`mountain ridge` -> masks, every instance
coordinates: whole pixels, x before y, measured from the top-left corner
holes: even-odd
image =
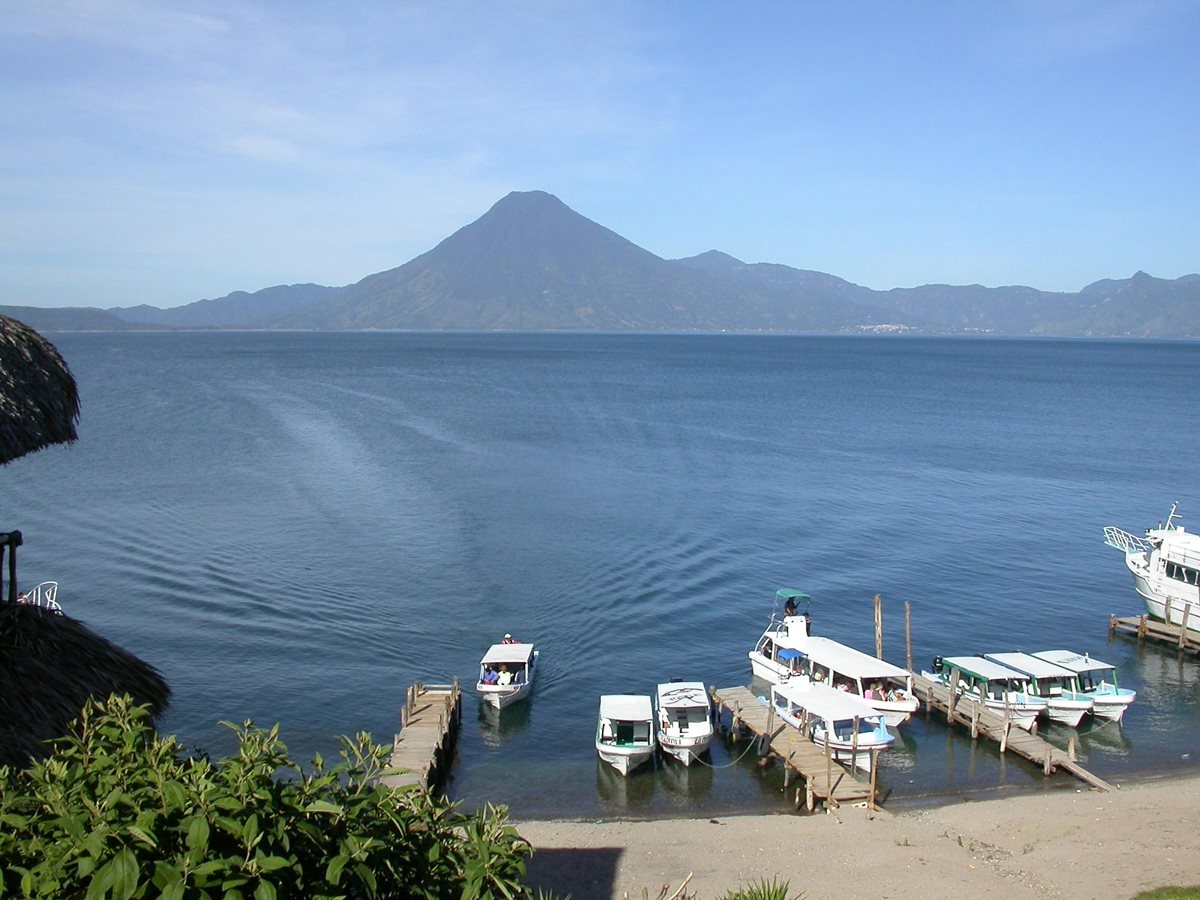
[[[1139,271],[1127,279],[1098,279],[1076,292],[1049,292],[1030,287],[934,284],[877,291],[836,276],[774,263],[748,263],[715,249],[677,260],[664,259],[567,207],[558,197],[543,191],[514,191],[499,200],[483,215],[408,262],[339,288],[312,284],[280,285],[166,309],[146,306],[75,310],[81,328],[242,328],[340,330],[507,330],[834,333],[896,333],[1200,338],[1200,274],[1167,281]],[[24,315],[58,324],[48,330],[69,330],[72,313],[61,308],[48,316],[23,306]]]

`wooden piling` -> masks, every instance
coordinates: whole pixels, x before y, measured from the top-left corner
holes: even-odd
[[[907,668],[911,673],[913,670],[911,635],[911,605],[909,601],[905,601],[905,626],[906,658]]]
[[[874,618],[876,650],[876,658],[883,659],[882,615],[882,596],[878,593],[874,595]]]

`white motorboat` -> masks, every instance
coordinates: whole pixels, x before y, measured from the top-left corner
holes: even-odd
[[[621,774],[625,775],[651,759],[655,748],[655,735],[651,698],[646,695],[601,695],[595,739],[595,746],[600,759],[612,766]]]
[[[1029,676],[1032,692],[1047,700],[1047,715],[1050,720],[1074,728],[1093,707],[1093,697],[1080,690],[1076,673],[1048,660],[1022,652],[984,653],[985,658],[989,659]]]
[[[673,681],[657,685],[655,700],[658,745],[664,753],[677,759],[687,766],[707,751],[714,733],[712,707],[704,683],[696,681]]]
[[[781,719],[796,728],[820,747],[829,748],[835,760],[867,772],[871,771],[873,750],[881,751],[893,746],[895,738],[888,729],[883,715],[862,697],[799,676],[779,685],[773,685],[771,691],[771,705]]]
[[[508,641],[492,645],[481,660],[476,690],[483,700],[498,709],[502,709],[528,696],[533,689],[539,653],[532,644]]]
[[[1200,631],[1200,535],[1189,533],[1177,521],[1182,517],[1177,513],[1178,502],[1172,504],[1166,523],[1147,529],[1145,539],[1113,526],[1103,528],[1105,542],[1123,553],[1126,566],[1132,574],[1136,591],[1142,598],[1147,612],[1152,618]]]
[[[1010,719],[1016,725],[1025,730],[1032,730],[1038,717],[1048,706],[1046,699],[1033,695],[1028,689],[1029,677],[1006,666],[978,656],[935,658],[932,671],[921,672],[927,679],[949,686],[956,682],[959,695],[977,702],[982,701],[987,708]]]
[[[1091,698],[1093,703],[1092,712],[1094,717],[1119,722],[1136,697],[1136,691],[1119,687],[1115,666],[1070,650],[1049,650],[1032,653],[1034,657],[1045,660],[1075,673],[1077,677],[1077,689]]]
[[[755,646],[748,654],[753,674],[772,684],[782,684],[799,673],[837,688],[841,686],[864,699],[885,716],[888,726],[895,727],[906,722],[919,707],[912,685],[912,674],[906,670],[829,638],[810,635],[810,618],[806,612],[785,616],[778,623],[774,616]],[[808,602],[808,595],[783,588],[776,596],[797,609],[800,602]]]

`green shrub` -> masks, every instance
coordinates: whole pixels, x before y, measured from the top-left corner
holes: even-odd
[[[167,898],[256,898],[525,897],[525,860],[532,849],[507,822],[507,810],[490,807],[474,815],[416,789],[390,788],[377,783],[390,753],[363,734],[342,741],[341,762],[328,767],[318,755],[307,772],[290,759],[277,729],[230,725],[240,740],[237,754],[218,762],[186,756],[175,738],[155,734],[147,709],[113,696],[106,705],[85,707],[72,735],[57,742],[53,754],[25,770],[0,769],[0,897]]]
[[[733,891],[729,891],[721,900],[798,900],[803,897],[803,893],[795,895],[789,895],[789,882],[780,883],[774,878],[769,882],[763,879],[746,887]]]

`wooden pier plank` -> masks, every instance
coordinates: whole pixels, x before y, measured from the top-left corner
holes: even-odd
[[[713,698],[718,708],[728,710],[734,721],[747,728],[760,740],[766,735],[768,753],[778,757],[805,780],[807,791],[816,799],[830,805],[872,801],[870,784],[860,781],[839,763],[835,761],[831,765],[825,751],[776,716],[770,708],[761,703],[749,687],[739,686],[713,689]]]
[[[1132,617],[1121,617],[1110,615],[1110,633],[1120,632],[1132,634],[1140,641],[1148,638],[1157,642],[1171,645],[1178,649],[1200,650],[1200,632],[1152,619],[1145,615]]]
[[[452,685],[427,685],[417,682],[406,691],[407,702],[401,713],[401,730],[394,736],[390,767],[400,771],[381,777],[381,783],[396,787],[414,785],[426,789],[432,788],[440,773],[439,761],[448,755],[456,739],[461,716],[461,691],[456,680]]]

